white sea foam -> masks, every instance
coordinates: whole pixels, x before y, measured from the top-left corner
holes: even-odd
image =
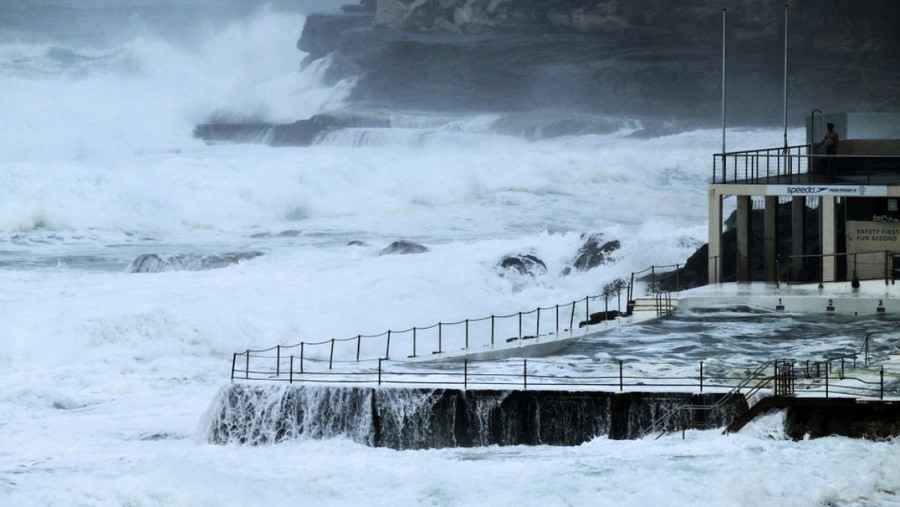
[[[0,45],[0,318],[3,338],[0,359],[0,505],[235,505],[305,503],[321,505],[376,504],[576,504],[616,499],[616,505],[679,504],[787,504],[875,502],[897,490],[897,446],[831,439],[795,445],[758,435],[721,440],[716,433],[689,432],[690,440],[623,443],[600,440],[575,449],[523,448],[400,453],[365,448],[345,441],[304,442],[256,449],[210,446],[191,440],[201,414],[227,377],[232,352],[249,348],[523,310],[597,293],[606,281],[647,265],[680,262],[706,237],[705,186],[718,133],[704,130],[651,139],[635,139],[624,132],[530,142],[489,132],[496,115],[450,117],[397,113],[401,131],[336,132],[313,147],[275,149],[262,146],[207,146],[191,137],[193,125],[215,115],[287,122],[342,106],[353,82],[325,86],[326,61],[300,70],[295,44],[303,18],[265,11],[180,45],[148,33],[113,48],[73,48],[19,43]],[[260,249],[264,256],[220,270],[133,275],[124,270],[138,253],[211,254]],[[616,263],[588,272],[562,276],[581,243],[584,231],[623,241]],[[497,260],[509,253],[535,253],[547,263],[548,274],[535,277],[498,277]],[[430,252],[407,256],[377,256],[378,249],[400,237],[425,242]],[[778,131],[744,130],[734,148],[779,143]],[[821,463],[823,452],[834,457],[830,467],[810,468],[805,462]],[[735,478],[749,475],[747,488],[731,488]],[[370,246],[348,249],[349,239],[364,239]],[[363,345],[367,355],[380,354],[380,343]],[[283,230],[303,230],[297,237],[277,237]],[[747,330],[731,323],[722,333]],[[251,238],[257,232],[275,233],[271,238]],[[729,487],[699,488],[700,481]]]

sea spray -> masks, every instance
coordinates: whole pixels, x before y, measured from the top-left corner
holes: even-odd
[[[324,439],[342,437],[371,446],[398,449],[416,449],[502,445],[578,445],[600,436],[616,439],[640,438],[656,428],[672,431],[723,426],[747,407],[742,397],[730,397],[709,413],[679,411],[657,428],[653,424],[660,416],[680,406],[712,404],[722,399],[722,394],[573,392],[561,391],[511,391],[403,388],[289,385],[251,385],[235,384],[219,391],[205,417],[209,443],[256,445],[277,443],[292,439]]]

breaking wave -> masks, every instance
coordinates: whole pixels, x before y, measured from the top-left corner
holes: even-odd
[[[190,135],[195,125],[214,114],[273,121],[291,121],[340,105],[350,86],[323,86],[322,77],[327,65],[312,65],[301,69],[302,56],[294,47],[304,23],[303,16],[263,11],[210,32],[194,43],[177,43],[145,32],[116,47],[103,48],[14,43],[0,45],[0,105],[5,117],[0,132],[0,157],[5,161],[117,159],[124,155],[183,149],[197,144]]]

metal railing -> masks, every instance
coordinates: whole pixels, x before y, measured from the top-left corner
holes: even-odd
[[[293,356],[300,364],[301,372],[305,361],[312,358],[327,358],[329,369],[333,369],[335,364],[370,361],[400,357],[412,359],[424,356],[436,356],[460,352],[481,352],[512,344],[523,345],[566,336],[573,337],[579,329],[606,323],[631,314],[636,282],[647,281],[647,294],[656,295],[663,276],[674,276],[676,288],[679,284],[678,264],[651,267],[630,274],[630,281],[610,284],[602,293],[561,304],[537,307],[531,310],[450,321],[441,321],[425,326],[415,326],[372,334],[358,334],[353,336],[312,341],[301,340],[296,343],[285,345],[281,344],[261,349],[248,349],[233,355],[236,363],[239,354],[247,359],[256,355],[271,355],[277,362],[279,371],[283,365],[281,359]],[[664,313],[658,316],[669,316],[674,308],[670,292],[665,292],[665,297],[658,306]],[[377,355],[364,354],[364,350],[373,348],[384,350]]]
[[[721,374],[712,374],[700,363],[697,375],[645,375],[628,372],[625,361],[611,362],[611,371],[582,374],[550,374],[529,368],[529,366],[562,367],[569,363],[525,359],[521,359],[521,369],[515,373],[510,363],[506,363],[509,367],[492,371],[480,369],[473,370],[468,359],[461,360],[456,368],[424,369],[403,369],[387,367],[385,359],[379,358],[370,368],[339,371],[327,369],[322,361],[302,361],[296,356],[283,357],[284,367],[278,369],[273,362],[261,364],[259,360],[271,358],[235,352],[232,373],[232,380],[269,381],[296,383],[350,383],[362,385],[429,385],[439,387],[461,386],[465,389],[478,386],[504,386],[526,389],[530,387],[596,387],[624,391],[628,388],[697,388],[702,393],[704,389],[717,388],[731,388],[733,382],[743,378]]]
[[[713,163],[712,184],[740,183],[753,184],[793,183],[801,175],[806,175],[804,182],[816,182],[825,183],[834,181],[838,176],[846,176],[846,171],[864,173],[858,183],[870,184],[871,175],[864,174],[873,170],[896,169],[900,163],[900,155],[831,154],[815,153],[814,145],[804,144],[784,147],[768,148],[713,154]]]
[[[273,381],[295,383],[420,384],[469,387],[475,385],[500,386],[576,386],[617,387],[620,392],[626,387],[655,388],[663,387],[696,388],[702,393],[705,388],[730,388],[733,395],[749,388],[748,394],[752,394],[767,386],[778,373],[776,361],[789,362],[796,378],[809,380],[806,384],[794,382],[791,392],[802,389],[814,393],[817,386],[829,396],[830,379],[844,380],[851,379],[870,385],[874,383],[849,376],[847,370],[869,369],[870,364],[871,344],[878,333],[867,333],[853,354],[831,354],[823,359],[802,361],[781,359],[757,364],[749,375],[738,377],[713,373],[700,361],[695,376],[626,374],[626,363],[620,360],[606,365],[611,374],[592,373],[585,375],[552,375],[529,371],[528,364],[567,367],[570,363],[523,359],[521,373],[511,373],[510,362],[505,363],[506,369],[494,371],[470,371],[468,358],[462,361],[462,368],[418,369],[385,369],[384,358],[370,359],[372,367],[335,370],[333,358],[327,360],[311,359],[305,356],[303,344],[296,347],[275,347],[261,351],[246,351],[233,354],[231,380]],[[637,372],[645,371],[645,364],[629,363]],[[878,392],[883,397],[883,367]],[[774,368],[771,375],[764,373],[769,368]],[[853,385],[840,388],[854,390]]]
[[[722,407],[737,395],[743,395],[748,401],[771,384],[774,396],[793,396],[799,388],[809,394],[824,394],[824,398],[829,398],[831,393],[883,400],[885,395],[884,367],[880,367],[877,388],[871,387],[877,383],[856,377],[850,377],[845,374],[847,367],[856,370],[859,356],[863,357],[863,368],[868,369],[870,362],[870,344],[875,333],[867,333],[857,353],[846,355],[835,355],[820,361],[800,361],[781,359],[763,362],[728,392],[712,404],[697,404],[690,402],[685,402],[672,407],[654,420],[646,434],[658,433],[657,439],[665,434],[672,418],[685,411],[713,411]],[[834,378],[842,382],[848,380],[858,382],[862,386],[841,385],[839,390],[835,391],[830,381]],[[834,363],[840,363],[837,376],[833,377]],[[766,376],[765,371],[771,367],[773,372],[771,376]],[[703,362],[699,367],[702,375]],[[798,382],[798,378],[806,380]]]
[[[681,288],[680,270],[683,266],[679,264],[671,264],[669,265],[652,265],[640,271],[631,272],[628,284],[627,302],[634,301],[635,297],[634,291],[637,281],[642,281],[647,283],[646,290],[647,295],[652,296],[663,290],[678,292]],[[667,280],[675,279],[670,288],[666,289],[663,288]]]
[[[656,316],[659,318],[670,318],[674,312],[674,306],[672,302],[671,291],[658,291],[655,295]]]
[[[793,283],[813,283],[818,282],[821,286],[826,282],[879,280],[883,280],[886,285],[895,284],[897,265],[896,258],[900,256],[900,252],[883,250],[875,251],[848,253],[814,254],[793,255],[776,258],[776,284],[785,283],[789,285]],[[832,276],[826,280],[824,266],[825,261],[834,263],[831,270]],[[843,266],[839,266],[839,262],[843,262]]]
[[[810,145],[796,145],[791,146],[713,154],[713,169],[712,184],[723,184],[741,182],[755,183],[768,182],[773,179],[791,179],[795,176],[809,172]]]
[[[647,364],[618,362],[611,363],[612,368],[584,374],[551,374],[544,370],[569,366],[569,363],[523,359],[518,373],[508,361],[506,368],[494,370],[472,369],[467,358],[455,368],[425,369],[403,369],[386,367],[384,358],[380,358],[369,368],[335,371],[320,361],[311,361],[291,354],[270,362],[263,361],[276,358],[245,353],[234,353],[231,380],[281,382],[292,384],[328,384],[428,386],[438,388],[446,387],[468,389],[478,387],[523,389],[536,388],[593,388],[598,390],[623,392],[627,390],[640,391],[666,389],[695,389],[701,393],[706,389],[729,389],[718,401],[710,405],[680,404],[654,422],[651,432],[679,410],[710,410],[721,406],[733,395],[751,396],[772,385],[776,395],[791,395],[795,393],[818,394],[827,398],[835,395],[883,399],[886,392],[883,367],[871,373],[879,375],[877,381],[857,375],[865,368],[855,355],[816,361],[802,361],[783,359],[760,363],[749,374],[740,376],[724,373],[710,373],[703,361],[699,362],[696,375],[680,375],[644,374]],[[626,366],[636,367],[631,373]],[[535,364],[543,369],[534,370]]]
[[[631,287],[619,286],[612,290],[563,304],[536,307],[532,310],[445,322],[441,321],[425,326],[414,326],[398,330],[392,329],[376,334],[358,334],[354,336],[313,341],[303,341],[288,345],[278,345],[261,349],[248,349],[238,354],[248,357],[256,355],[270,355],[281,365],[281,358],[293,356],[300,362],[301,373],[304,361],[313,357],[326,358],[330,369],[341,363],[388,360],[400,354],[405,358],[413,359],[423,356],[443,355],[451,352],[491,350],[497,345],[524,344],[567,335],[575,336],[576,330],[607,322],[627,313],[627,300],[623,301],[623,296],[632,292]],[[385,352],[376,356],[364,355],[364,342],[370,350],[372,341],[377,341],[376,347]]]

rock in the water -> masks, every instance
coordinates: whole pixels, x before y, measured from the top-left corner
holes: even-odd
[[[161,257],[155,254],[142,254],[132,261],[128,269],[129,273],[155,273],[164,271],[167,264]]]
[[[621,245],[618,240],[602,242],[602,235],[589,235],[584,244],[579,250],[574,263],[574,267],[579,271],[586,271],[598,266],[606,264],[612,260],[611,254],[619,249]]]
[[[380,255],[396,255],[415,254],[427,252],[428,248],[420,244],[413,242],[404,240],[400,240],[392,243],[380,251]]]
[[[630,125],[625,120],[604,116],[581,114],[566,112],[535,111],[526,113],[513,113],[505,115],[493,122],[491,129],[499,133],[523,137],[532,140],[546,139],[567,136],[595,134],[610,134]]]
[[[250,237],[254,239],[263,239],[275,237],[286,238],[291,238],[300,236],[302,234],[301,230],[290,229],[281,231],[276,234],[269,232],[262,232],[251,234]]]
[[[359,240],[352,240],[347,243],[347,246],[356,246],[361,247],[366,246],[368,245],[364,242]]]
[[[503,270],[515,270],[518,274],[534,276],[546,274],[547,270],[546,264],[539,258],[530,254],[518,254],[516,255],[509,255],[502,258],[499,265]]]
[[[127,270],[131,273],[156,273],[170,271],[195,271],[219,269],[263,255],[261,252],[252,251],[248,252],[227,253],[219,255],[206,255],[184,254],[171,256],[164,258],[156,254],[143,254],[134,259]]]
[[[217,119],[198,125],[194,130],[194,136],[208,142],[260,143],[275,146],[305,146],[313,144],[322,136],[332,131],[347,128],[390,128],[390,120],[376,117],[334,113],[315,115],[308,119],[300,120],[292,123],[280,124],[251,121],[249,122]]]

